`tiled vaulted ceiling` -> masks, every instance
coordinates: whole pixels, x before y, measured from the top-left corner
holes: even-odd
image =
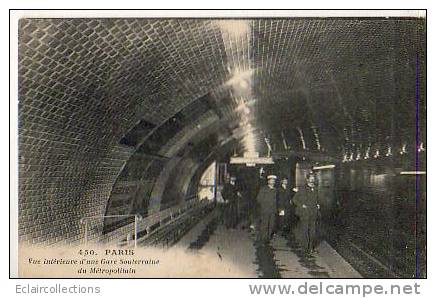
[[[241,101],[251,102],[252,123],[261,134],[284,135],[292,143],[299,143],[298,128],[306,135],[309,143],[315,129],[322,147],[337,152],[347,139],[354,144],[384,143],[392,131],[391,114],[401,115],[401,122],[413,123],[415,115],[409,112],[415,105],[417,59],[424,67],[425,21],[416,19],[342,19],[305,18],[301,19],[265,19],[243,20],[181,19],[22,19],[19,28],[19,90],[23,125],[30,116],[36,125],[45,125],[73,132],[81,143],[92,144],[98,134],[100,145],[107,140],[107,145],[119,140],[141,118],[158,126],[192,102],[209,94],[224,113],[232,113]],[[238,72],[249,72],[248,91],[241,94],[229,84]],[[407,127],[412,125],[397,125],[399,138],[408,135]],[[392,110],[392,103],[397,103],[396,108]]]

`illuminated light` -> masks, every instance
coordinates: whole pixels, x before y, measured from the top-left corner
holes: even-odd
[[[344,156],[342,162],[345,162],[343,163],[348,162],[348,158],[347,154],[344,154]]]
[[[302,128],[297,128],[298,131],[300,135],[300,139],[302,144],[303,149],[306,149],[306,146],[302,130],[300,129]]]
[[[248,82],[245,80],[240,80],[239,83],[239,87],[242,89],[247,89],[249,86]]]
[[[243,137],[242,136],[242,141],[244,148],[245,152],[252,152],[256,151],[256,140],[257,140],[256,136],[253,131],[254,131],[254,129],[249,121],[251,117],[249,116],[250,112],[250,110],[247,106],[244,99],[240,99],[239,102],[238,106],[236,107],[236,111],[241,111],[243,112],[239,114],[240,120],[239,124],[240,128],[240,131]]]
[[[335,165],[327,165],[323,166],[317,166],[313,167],[313,171],[314,170],[330,169],[335,168]]]
[[[245,127],[244,130],[245,136],[244,136],[242,141],[244,146],[245,152],[255,152],[256,150],[256,138],[251,128]]]
[[[230,80],[229,80],[224,84],[227,86],[232,86],[237,92],[239,88],[240,90],[244,91],[250,87],[251,85],[251,76],[253,72],[254,71],[252,69],[244,70],[237,68],[233,71],[233,74]]]
[[[230,37],[235,38],[239,38],[243,37],[248,36],[248,35],[250,31],[250,25],[248,21],[244,20],[219,20],[218,24],[220,28],[223,33],[227,33]]]
[[[371,146],[369,146],[366,151],[365,154],[364,158],[365,160],[370,158],[370,154]]]
[[[392,156],[392,150],[390,146],[389,146],[386,154],[385,155],[386,157],[391,156]]]
[[[239,123],[239,125],[241,128],[244,127],[249,127],[252,125],[249,123],[249,119],[244,117],[243,118]]]
[[[241,99],[240,101],[239,99],[239,103],[235,110],[235,111],[244,113],[240,116],[242,117],[246,117],[245,116],[250,114],[250,109],[247,105],[244,99]]]
[[[365,154],[364,158],[362,159],[366,159],[364,160],[369,159],[369,149]]]
[[[274,162],[272,158],[268,157],[249,157],[243,156],[245,157],[231,157],[230,160],[230,164],[255,164],[253,165],[260,164],[274,164]]]
[[[228,61],[227,69],[231,78],[222,85],[223,88],[228,88],[233,99],[239,98],[234,112],[239,118],[239,130],[238,135],[245,152],[255,152],[258,139],[251,124],[249,123],[251,110],[247,105],[246,101],[252,102],[252,76],[254,71],[250,66],[250,55],[251,21],[243,20],[225,19],[227,20],[217,20],[215,23],[221,32],[222,38],[227,56],[233,58]]]
[[[361,155],[360,152],[358,152],[355,160],[360,160],[361,159]]]
[[[424,145],[423,142],[421,142],[419,148],[418,147],[418,152],[422,152],[425,151]]]
[[[406,144],[403,144],[401,150],[400,151],[400,155],[405,155],[403,154],[407,153],[406,148]]]
[[[313,126],[312,128],[316,142],[317,148],[319,150],[321,150],[321,144],[320,146],[319,136],[317,132],[316,127]]]
[[[400,174],[403,175],[426,175],[426,171],[401,171]]]
[[[243,153],[243,156],[247,158],[258,158],[260,156],[259,153],[260,152],[247,152]]]
[[[378,149],[377,148],[375,155],[374,153],[374,158],[378,158],[380,155],[380,153]]]
[[[350,158],[349,156],[349,161],[353,161],[354,159],[354,153],[351,153]]]

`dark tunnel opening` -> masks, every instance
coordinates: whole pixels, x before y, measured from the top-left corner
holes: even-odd
[[[240,30],[230,31],[226,20],[208,19],[21,19],[19,23],[19,142],[19,240],[23,243],[50,245],[59,243],[82,244],[85,233],[90,241],[125,243],[132,239],[148,243],[157,242],[176,243],[197,225],[219,209],[221,192],[232,175],[236,176],[238,187],[251,205],[268,175],[288,178],[291,190],[305,188],[305,176],[310,170],[315,172],[321,199],[323,238],[364,277],[426,277],[426,165],[426,45],[425,19],[409,18],[372,19],[340,18],[278,19],[234,19]],[[208,243],[194,240],[197,250]],[[212,221],[211,230],[220,229],[219,225]],[[213,169],[214,174],[204,178],[204,173]]]

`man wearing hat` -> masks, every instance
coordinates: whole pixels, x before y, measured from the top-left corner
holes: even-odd
[[[311,253],[314,251],[316,243],[316,224],[319,214],[320,206],[318,202],[318,192],[315,183],[316,180],[314,172],[309,172],[306,176],[306,185],[298,190],[293,199],[293,202],[295,206],[295,213],[299,219],[295,231],[295,235],[297,240],[303,249],[305,249],[307,253]]]
[[[256,198],[257,209],[256,212],[256,227],[258,234],[257,236],[260,241],[264,242],[269,241],[275,229],[277,208],[277,192],[275,186],[275,184],[278,176],[272,175],[267,175],[267,185],[262,187],[259,192]]]

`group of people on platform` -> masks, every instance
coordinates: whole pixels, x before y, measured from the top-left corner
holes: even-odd
[[[290,189],[288,179],[285,177],[281,179],[279,186],[275,186],[278,178],[276,175],[268,175],[266,179],[267,184],[260,188],[255,198],[249,198],[236,186],[236,176],[231,176],[229,182],[224,187],[222,191],[222,196],[225,203],[224,212],[224,222],[227,228],[231,229],[236,227],[239,222],[247,223],[255,232],[257,240],[261,244],[268,243],[275,233],[280,232],[283,234],[292,233],[295,238],[303,249],[308,253],[314,252],[316,246],[319,241],[318,237],[320,226],[320,207],[318,197],[318,192],[316,186],[316,177],[314,172],[309,172],[306,176],[306,182],[304,187],[297,189]]]

